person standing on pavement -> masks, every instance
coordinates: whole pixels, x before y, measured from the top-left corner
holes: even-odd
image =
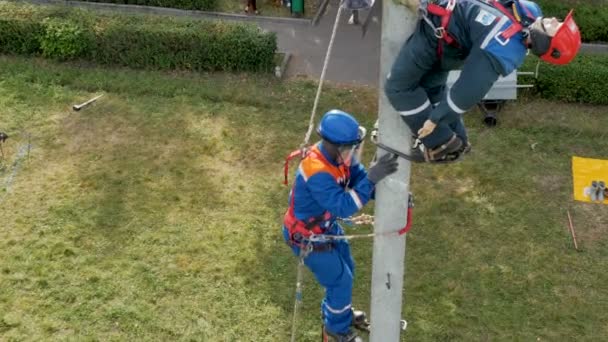
[[[245,13],[253,13],[257,15],[259,14],[257,7],[256,0],[247,0],[247,4],[245,9]]]
[[[421,18],[413,34],[405,43],[395,61],[385,83],[385,93],[389,101],[421,143],[414,147],[411,154],[414,161],[425,162],[447,162],[457,160],[471,148],[461,115],[483,99],[500,75],[507,76],[521,66],[529,50],[546,62],[559,65],[566,64],[574,59],[581,45],[581,35],[570,11],[563,23],[555,18],[544,18],[540,7],[535,2],[524,0],[438,0],[431,3],[427,0],[402,0],[411,8],[419,7]],[[446,83],[449,71],[461,68],[460,76],[451,89],[446,90]]]
[[[358,25],[360,24],[359,19],[359,10],[352,10],[351,13],[351,15],[349,19],[348,24],[353,25]]]
[[[324,327],[324,336],[338,342],[353,342],[362,341],[351,327],[360,328],[365,320],[365,313],[352,309],[352,293],[355,268],[348,241],[338,238],[344,234],[343,228],[337,223],[337,218],[347,218],[361,210],[371,198],[377,183],[397,170],[397,157],[390,154],[381,157],[366,171],[357,158],[357,150],[364,138],[365,131],[351,115],[339,110],[331,110],[324,115],[316,131],[323,140],[313,146],[301,161],[289,197],[289,207],[284,217],[283,228],[283,235],[286,242],[297,256],[304,257],[304,263],[312,271],[320,285],[325,288],[325,297],[321,304]],[[313,234],[334,237],[323,242],[309,241]]]
[[[375,0],[344,0],[342,4],[347,9],[351,11],[351,15],[349,19],[348,24],[353,25],[360,25],[359,17],[360,11],[366,9],[370,9],[374,4]]]

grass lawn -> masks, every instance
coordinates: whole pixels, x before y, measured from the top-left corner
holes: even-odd
[[[296,261],[280,237],[280,219],[286,207],[288,190],[281,185],[283,157],[299,146],[305,133],[316,85],[302,80],[281,83],[265,75],[177,74],[90,68],[22,58],[0,57],[0,130],[12,135],[3,148],[7,157],[0,172],[0,340],[141,341],[287,341],[290,332]],[[600,341],[608,339],[608,206],[573,203],[572,199],[570,156],[605,157],[608,153],[607,108],[524,100],[506,107],[500,128],[485,129],[476,113],[467,115],[474,151],[464,162],[449,166],[416,166],[412,175],[416,202],[414,227],[408,236],[404,317],[410,322],[403,341]],[[326,86],[319,112],[335,107],[354,112],[368,128],[374,121],[377,94],[375,89]],[[319,305],[322,292],[307,271],[299,341],[319,341]],[[354,241],[353,250],[358,265],[355,292],[355,306],[369,309],[371,241]],[[566,208],[572,211],[581,252],[574,251],[566,226]],[[102,91],[107,94],[98,103],[78,113],[69,109]],[[30,134],[32,147],[29,159],[22,152]],[[367,161],[373,151],[367,143]]]
[[[281,5],[281,0],[257,0],[256,5],[258,10],[262,16],[274,16],[291,17],[292,15],[290,9]],[[242,14],[247,2],[246,0],[219,0],[217,3],[217,12],[239,13]],[[318,7],[318,2],[321,0],[304,0],[304,18],[313,18]]]

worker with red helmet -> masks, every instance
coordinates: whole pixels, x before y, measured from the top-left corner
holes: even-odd
[[[546,62],[558,65],[566,64],[574,59],[581,45],[581,36],[571,11],[562,22],[555,18],[545,18],[538,4],[527,0],[439,0],[431,2],[427,0],[405,0],[419,2],[420,20],[414,32],[404,45],[394,63],[385,83],[385,92],[389,101],[421,143],[411,150],[414,161],[427,162],[443,162],[456,160],[470,149],[467,135],[461,115],[484,98],[500,75],[507,76],[522,65],[529,50]],[[446,89],[448,72],[462,68],[459,78],[450,89]]]
[[[303,257],[304,263],[311,271],[317,280],[325,289],[325,297],[322,302],[321,307],[324,324],[324,336],[338,342],[356,342],[361,340],[352,328],[363,321],[363,312],[356,312],[352,307],[352,291],[355,268],[348,241],[338,238],[344,234],[343,228],[336,222],[340,218],[347,218],[361,210],[371,198],[377,183],[397,170],[397,157],[389,154],[382,156],[366,171],[359,161],[357,156],[365,131],[351,115],[340,110],[331,110],[324,115],[316,131],[322,139],[307,152],[300,163],[289,197],[289,207],[284,216],[283,227],[284,239],[296,255]],[[329,240],[315,241],[313,236],[326,236]]]

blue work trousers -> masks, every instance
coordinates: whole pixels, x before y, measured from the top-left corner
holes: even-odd
[[[352,292],[355,267],[348,242],[344,240],[333,242],[334,246],[330,251],[316,252],[311,252],[304,260],[305,264],[315,276],[320,285],[325,288],[325,297],[321,303],[321,309],[325,327],[328,332],[336,334],[343,334],[348,332],[352,323]],[[298,257],[300,254],[300,248],[292,246],[293,253]],[[289,242],[289,234],[284,226],[283,231],[285,240]],[[338,230],[342,233],[342,229]]]
[[[420,22],[415,31],[402,47],[395,61],[385,84],[385,93],[392,106],[400,113],[403,120],[409,127],[414,137],[423,125],[436,105],[441,101],[446,101],[446,84],[449,71],[457,69],[462,65],[458,50],[444,44],[442,58],[438,58],[437,45],[437,39],[429,32],[426,24]],[[431,134],[421,139],[425,146],[432,149],[447,142],[455,133],[466,145],[468,137],[461,115],[455,115],[448,120],[439,122]]]

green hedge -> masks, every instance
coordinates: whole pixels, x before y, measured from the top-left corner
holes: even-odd
[[[608,42],[608,1],[604,0],[536,0],[541,7],[544,15],[550,17],[554,16],[562,19],[566,16],[570,9],[574,9],[574,17],[581,31],[583,41],[588,42]]]
[[[265,33],[253,25],[211,21],[184,20],[155,16],[94,15],[89,11],[59,7],[20,5],[0,2],[0,52],[25,55],[35,55],[62,60],[81,59],[107,65],[117,65],[135,68],[160,69],[179,69],[205,71],[270,71],[274,65],[274,58],[277,48],[275,33]]]
[[[40,49],[40,43],[38,38],[43,36],[45,31],[43,26],[39,23],[31,21],[12,20],[4,18],[0,18],[0,52],[5,53],[22,54],[29,55],[37,53]]]
[[[608,105],[608,68],[608,58],[601,55],[581,54],[571,63],[564,66],[557,66],[542,62],[540,64],[538,77],[535,81],[535,87],[533,90],[537,95],[543,98],[559,100],[559,101],[585,103],[599,105]],[[526,62],[521,70],[529,71],[534,70],[539,59],[532,56],[527,58]]]
[[[123,4],[139,5],[152,6],[174,8],[191,10],[214,11],[217,7],[217,0],[81,0],[81,1]]]

